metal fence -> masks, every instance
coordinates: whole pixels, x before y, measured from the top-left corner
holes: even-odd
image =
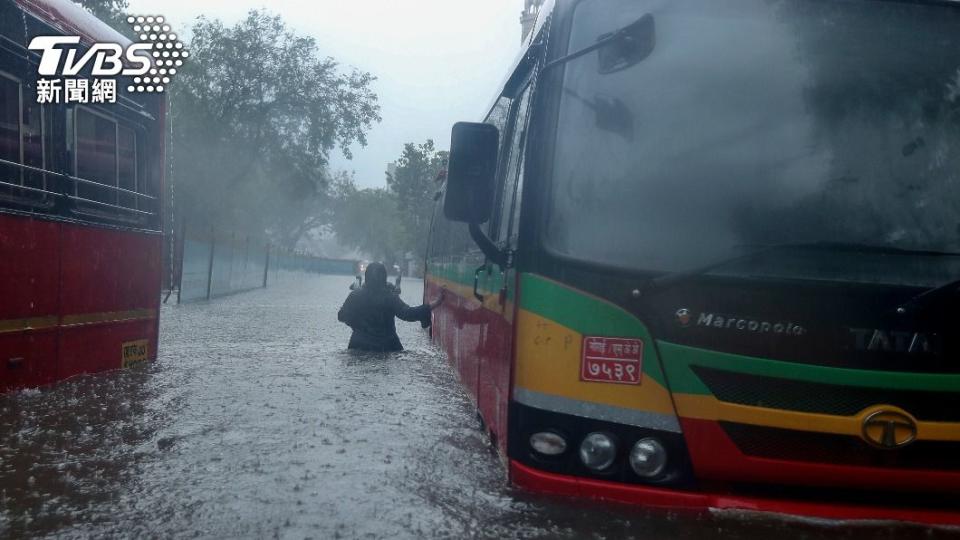
[[[211,229],[204,231],[189,231],[182,225],[172,244],[172,257],[168,258],[170,265],[166,299],[175,293],[178,303],[211,299],[267,286],[292,272],[324,274],[356,275],[359,265],[358,261],[323,258],[279,249],[266,242],[249,237],[227,234]]]

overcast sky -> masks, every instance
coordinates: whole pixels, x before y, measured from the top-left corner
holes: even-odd
[[[374,87],[380,99],[382,122],[369,133],[367,148],[355,148],[353,161],[347,160],[337,151],[332,156],[332,167],[355,171],[358,184],[369,187],[385,185],[384,174],[387,163],[398,158],[405,142],[422,142],[431,137],[442,150],[448,148],[450,127],[458,120],[479,120],[519,49],[521,30],[519,20],[524,0],[130,0],[130,13],[137,15],[164,15],[183,36],[199,14],[234,24],[251,9],[263,7],[282,16],[296,31],[316,38],[321,54],[332,56],[343,64],[370,72],[379,78]]]

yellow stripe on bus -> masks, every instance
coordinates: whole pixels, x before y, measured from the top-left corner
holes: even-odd
[[[513,301],[507,300],[502,306],[499,301],[499,291],[493,293],[487,291],[484,295],[483,307],[491,311],[501,315],[510,323],[512,323],[514,308]],[[426,280],[437,286],[444,287],[450,292],[468,300],[476,300],[473,294],[473,287],[464,285],[456,282],[434,276],[430,276]],[[427,298],[428,301],[433,299]]]
[[[516,340],[516,362],[515,387],[527,390],[582,401],[673,416],[675,414],[670,395],[666,388],[651,377],[644,375],[640,385],[613,384],[581,381],[581,346],[583,337],[579,332],[521,308],[518,313]],[[657,361],[651,355],[643,361]]]
[[[722,421],[767,427],[811,432],[853,436],[860,437],[863,420],[862,415],[852,416],[839,416],[772,409],[721,402],[712,396],[685,394],[675,394],[674,399],[679,417],[712,421]],[[922,440],[947,441],[960,441],[960,424],[952,423],[918,421],[917,426],[917,439]]]
[[[42,330],[54,328],[58,327],[59,319],[57,316],[49,316],[47,317],[39,317],[19,319],[4,320],[0,320],[0,334],[20,332],[34,330]]]
[[[148,309],[135,310],[69,315],[62,316],[61,326],[75,326],[92,324],[124,322],[137,320],[154,319],[156,316],[156,311]]]
[[[37,317],[18,319],[0,320],[0,334],[54,329],[60,327],[70,327],[86,325],[124,322],[142,320],[151,320],[156,318],[156,311],[148,309],[68,315],[62,317],[54,316]]]

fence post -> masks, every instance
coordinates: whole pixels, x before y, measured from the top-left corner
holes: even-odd
[[[187,228],[186,217],[181,222],[179,242],[177,257],[177,304],[180,305],[181,301],[183,274],[185,245],[186,239],[186,230]]]
[[[212,284],[216,239],[215,230],[211,226],[210,233],[210,251],[207,276],[207,285],[206,300],[211,300]]]
[[[267,288],[271,257],[271,248],[270,244],[265,244],[265,263],[263,277],[263,288]]]
[[[228,240],[229,244],[229,263],[227,277],[227,292],[232,291],[233,279],[233,270],[236,247],[236,233],[232,232]]]
[[[250,257],[250,237],[248,234],[245,238],[244,259],[242,273],[242,282],[240,287],[245,289],[247,284],[248,274],[248,265]]]

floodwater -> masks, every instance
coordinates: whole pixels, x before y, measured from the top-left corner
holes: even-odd
[[[443,359],[417,324],[404,324],[400,335],[408,351],[395,355],[358,355],[345,351],[349,329],[336,322],[336,312],[347,292],[350,277],[292,276],[271,287],[206,303],[163,307],[159,361],[129,370],[74,379],[52,388],[0,397],[0,537],[407,538],[782,538],[939,538],[957,535],[957,531],[885,524],[836,524],[732,513],[675,513],[525,494],[508,487],[502,463],[479,430],[474,411]],[[413,304],[421,295],[420,283],[404,282],[404,297]]]

